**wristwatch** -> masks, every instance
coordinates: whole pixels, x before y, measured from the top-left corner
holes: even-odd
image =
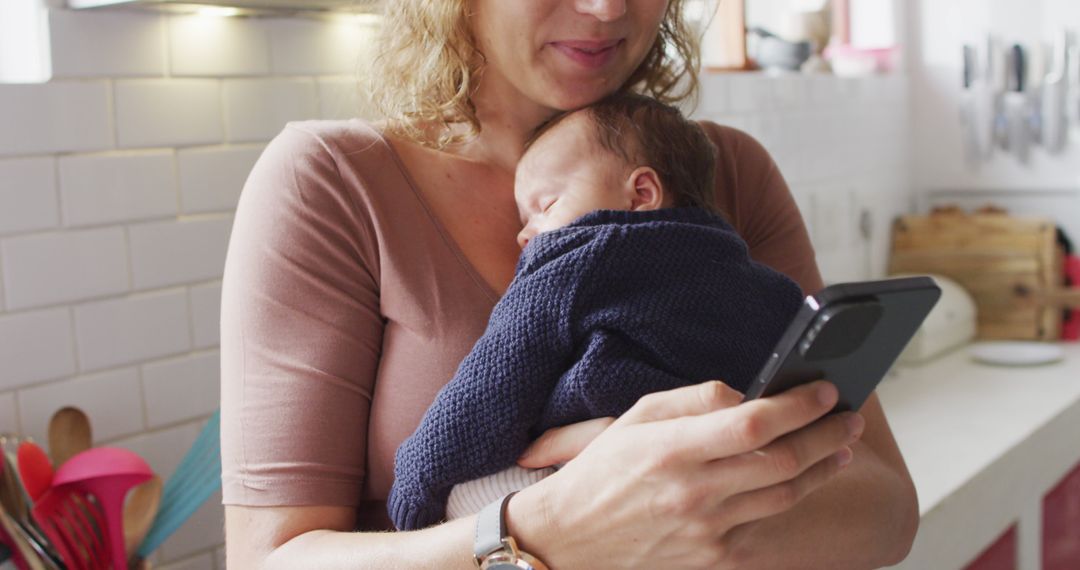
[[[478,516],[474,548],[474,561],[480,570],[549,570],[545,564],[535,557],[519,549],[514,538],[508,535],[505,515],[506,507],[511,497],[517,492],[512,492],[482,508]]]

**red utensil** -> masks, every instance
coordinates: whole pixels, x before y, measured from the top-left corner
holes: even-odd
[[[153,472],[141,457],[125,449],[100,447],[84,451],[72,457],[59,468],[52,480],[53,487],[47,498],[34,508],[34,517],[43,526],[49,526],[57,534],[68,533],[65,538],[70,546],[74,543],[82,547],[69,548],[69,555],[84,554],[89,568],[106,568],[111,566],[101,565],[102,553],[95,540],[94,527],[100,529],[107,546],[106,552],[114,570],[126,570],[128,556],[125,548],[123,526],[123,504],[126,495],[131,488],[151,478]]]
[[[32,442],[27,441],[20,444],[17,450],[17,460],[19,473],[24,486],[32,501],[35,502],[51,487],[54,475],[52,463],[47,455],[39,446]]]
[[[89,495],[71,486],[54,486],[34,505],[33,516],[50,541],[59,552],[64,563],[69,570],[103,570],[109,568],[109,557],[104,537],[105,527],[100,506],[90,499]]]

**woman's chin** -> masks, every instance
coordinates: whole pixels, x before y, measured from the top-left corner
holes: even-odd
[[[548,92],[546,98],[546,106],[563,111],[573,110],[588,106],[613,93],[618,89],[618,85],[606,85],[601,87],[579,86],[565,86],[561,89],[553,89]]]

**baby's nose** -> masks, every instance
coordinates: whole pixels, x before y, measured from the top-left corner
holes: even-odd
[[[527,227],[518,234],[517,238],[517,242],[523,250],[533,236],[533,232]]]

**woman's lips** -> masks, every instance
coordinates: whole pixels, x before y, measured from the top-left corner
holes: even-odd
[[[573,62],[590,69],[600,68],[610,63],[615,56],[623,40],[594,41],[570,40],[552,42],[550,45]]]

